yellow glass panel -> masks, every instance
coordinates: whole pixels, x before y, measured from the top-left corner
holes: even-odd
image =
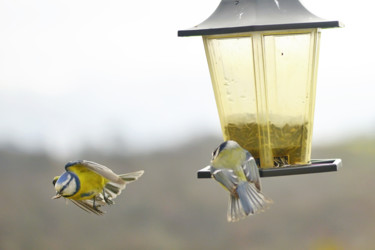
[[[243,37],[239,38],[233,38],[211,39],[207,41],[208,58],[210,67],[211,77],[217,105],[223,127],[231,121],[235,121],[236,117],[241,120],[249,113],[249,107],[256,107],[256,95],[254,89],[255,85],[252,46],[252,41],[251,37]],[[254,111],[253,114],[253,119],[256,119]]]
[[[243,34],[236,36],[218,37],[212,36],[204,37],[204,43],[223,134],[225,140],[235,140],[260,160],[261,167],[267,168],[282,164],[301,164],[310,162],[312,129],[315,99],[316,72],[318,57],[319,32],[315,29],[301,31],[273,32],[258,32]]]

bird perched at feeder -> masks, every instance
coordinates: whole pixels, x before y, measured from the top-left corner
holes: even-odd
[[[240,146],[237,142],[229,140],[224,142],[216,148],[212,154],[212,158],[210,166],[210,171],[213,177],[230,193],[229,204],[227,214],[227,221],[232,222],[237,221],[247,216],[264,210],[271,201],[265,198],[261,191],[261,187],[259,171],[254,158],[251,154]]]
[[[66,173],[65,171],[61,176],[54,177],[53,182],[56,191],[56,195],[51,198],[56,199],[63,197],[72,201],[76,205],[87,212],[91,212],[98,215],[102,215],[104,212],[99,209],[100,206],[114,204],[113,200],[117,197],[126,186],[129,183],[137,180],[144,172],[143,170],[126,174],[119,175],[115,174],[112,170],[104,166],[94,162],[84,160],[68,162],[65,166]]]

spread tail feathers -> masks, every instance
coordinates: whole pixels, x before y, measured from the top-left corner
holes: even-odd
[[[237,221],[245,217],[250,214],[254,214],[263,211],[267,207],[267,203],[272,202],[265,198],[263,194],[258,191],[254,184],[247,182],[248,181],[239,183],[236,189],[238,197],[232,194],[230,196],[227,217],[228,221],[233,222]]]
[[[128,183],[131,182],[135,181],[140,177],[143,175],[144,171],[142,170],[139,171],[130,173],[119,175],[121,179],[122,179],[126,182]]]
[[[125,189],[127,183],[130,183],[137,180],[137,179],[143,175],[144,171],[143,170],[135,172],[119,175],[120,178],[126,182],[124,184],[120,184],[112,182],[109,182],[105,185],[104,190],[109,199],[111,200],[115,198],[119,195],[120,195],[122,190]]]
[[[230,194],[228,208],[227,216],[227,220],[230,222],[234,222],[246,217],[246,215],[243,209],[239,199],[232,194]]]

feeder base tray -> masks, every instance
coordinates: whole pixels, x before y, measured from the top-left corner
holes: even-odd
[[[279,176],[292,175],[305,174],[316,173],[327,172],[338,171],[338,168],[342,168],[342,163],[341,159],[328,159],[324,160],[311,160],[310,164],[300,165],[287,165],[282,167],[274,168],[262,169],[264,168],[259,168],[260,177],[268,177]],[[210,167],[209,166],[202,169],[197,172],[197,178],[211,178]]]

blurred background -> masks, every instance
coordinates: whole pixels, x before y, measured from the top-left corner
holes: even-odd
[[[375,153],[375,108],[373,67],[375,58],[374,37],[370,32],[370,24],[363,19],[372,15],[369,1],[357,0],[355,5],[341,1],[305,0],[301,1],[310,11],[323,18],[341,20],[346,26],[342,29],[323,30],[321,44],[313,142],[313,158],[342,158],[344,166],[339,172],[299,176],[263,178],[264,193],[275,202],[266,212],[236,223],[226,223],[226,214],[228,194],[213,181],[196,179],[196,171],[209,164],[211,151],[222,141],[218,117],[201,37],[177,38],[177,30],[192,27],[207,18],[219,4],[220,0],[160,1],[137,1],[56,0],[14,1],[0,0],[0,193],[2,198],[0,214],[0,249],[198,249],[371,249],[375,244],[375,200],[373,196],[375,169],[372,165]],[[50,200],[54,193],[52,178],[61,173],[66,162],[77,159],[88,159],[108,166],[118,174],[143,169],[147,172],[138,182],[130,184],[104,216],[96,217],[60,200]]]

